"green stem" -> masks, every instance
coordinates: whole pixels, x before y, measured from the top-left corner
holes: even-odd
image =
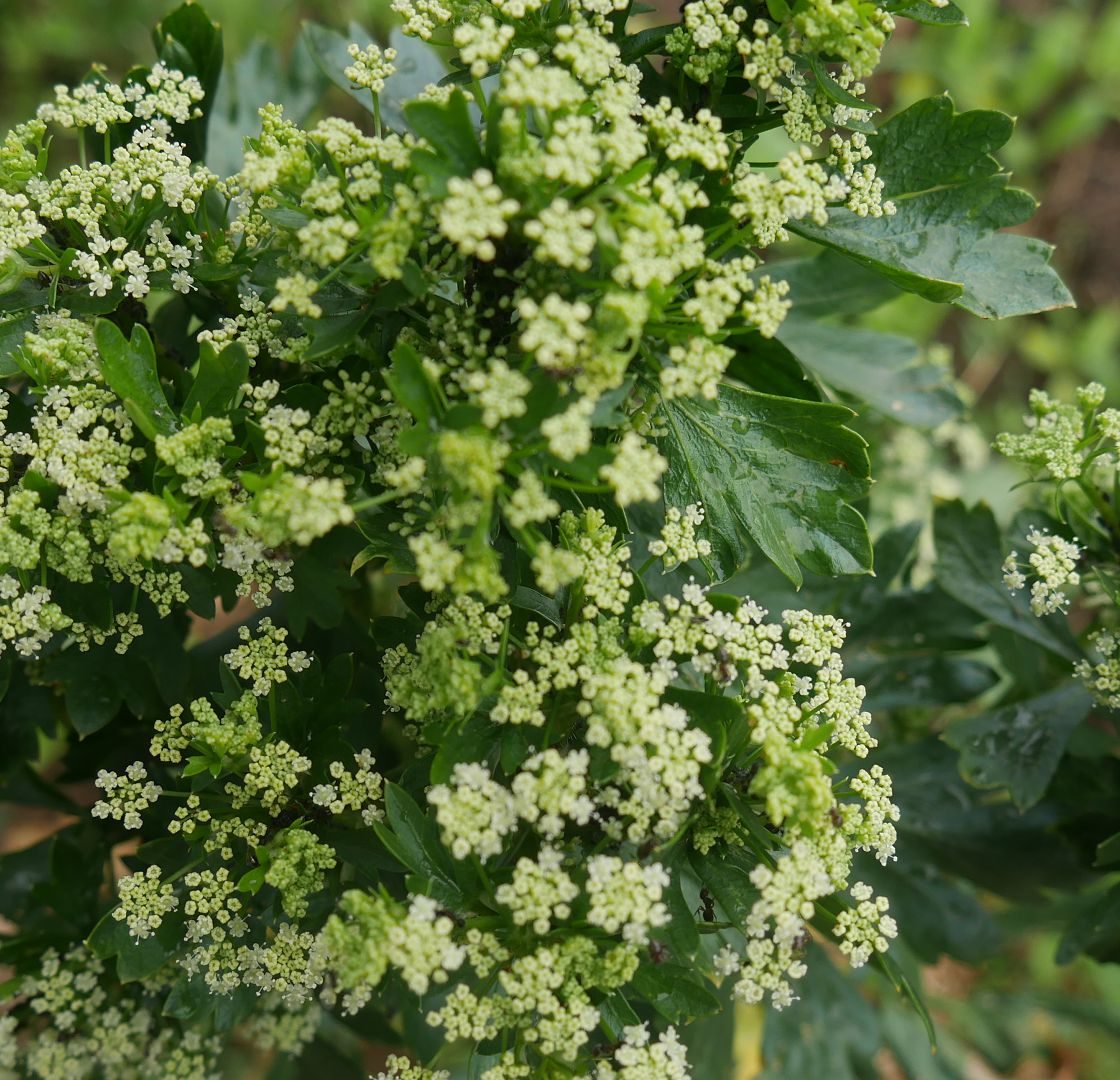
[[[1118,525],[1116,514],[1116,508],[1110,505],[1096,486],[1082,476],[1077,480],[1078,485],[1108,526],[1111,531],[1116,532]]]
[[[549,477],[546,482],[550,485],[568,490],[596,494],[603,494],[611,491],[608,485],[598,485],[572,481],[559,477]]]
[[[355,514],[368,510],[392,501],[395,499],[402,497],[402,493],[395,490],[390,490],[352,504],[351,508]]]
[[[362,253],[357,250],[348,255],[329,272],[324,278],[319,281],[317,288],[320,289],[331,281],[336,277]]]

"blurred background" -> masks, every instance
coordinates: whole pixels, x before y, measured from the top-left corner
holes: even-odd
[[[968,416],[928,435],[907,430],[877,430],[879,494],[872,515],[881,525],[928,512],[929,496],[985,498],[1009,513],[1016,473],[992,459],[987,449],[994,432],[1018,427],[1028,389],[1039,385],[1062,397],[1091,378],[1105,382],[1113,405],[1120,383],[1120,0],[958,0],[972,23],[967,29],[933,29],[902,20],[870,95],[888,112],[935,93],[949,91],[960,109],[997,108],[1017,116],[1017,131],[1001,157],[1018,184],[1037,195],[1042,207],[1025,229],[1056,244],[1055,262],[1078,301],[1079,308],[996,324],[905,296],[868,317],[876,328],[916,335],[959,374],[970,409]],[[759,1010],[741,1009],[737,1016],[735,1080],[757,1077],[824,1080],[859,1076],[1039,1080],[1113,1080],[1120,1075],[1120,970],[1083,961],[1060,967],[1053,962],[1057,936],[1040,913],[994,957],[974,967],[945,959],[924,971],[924,989],[942,1031],[939,1055],[878,1052],[864,1068],[848,1061],[827,1077],[795,1076],[767,1058],[764,1016]],[[170,0],[0,0],[0,133],[33,112],[55,84],[79,82],[93,58],[116,74],[151,58],[150,26],[171,7]],[[350,19],[383,33],[390,23],[387,0],[268,0],[206,0],[206,8],[225,28],[227,63],[239,57],[262,33],[287,56],[306,18],[344,30]],[[44,823],[0,820],[0,850],[21,849]],[[784,1038],[798,1039],[796,1016],[779,1022]],[[677,5],[660,0],[666,14]]]

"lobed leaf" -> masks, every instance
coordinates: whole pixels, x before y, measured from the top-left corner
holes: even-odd
[[[1009,186],[1009,177],[991,155],[1009,139],[1014,122],[1001,112],[977,110],[958,114],[948,95],[922,100],[886,123],[868,140],[888,197],[896,203],[897,213],[880,217],[861,216],[845,208],[834,208],[823,226],[805,220],[790,223],[792,232],[836,250],[882,274],[899,287],[939,303],[952,303],[984,318],[1001,318],[1071,306],[1073,298],[1049,262],[1053,247],[1043,241],[999,230],[1025,223],[1037,205],[1026,192]]]
[[[761,394],[724,383],[714,404],[684,398],[663,402],[664,433],[657,444],[670,465],[663,485],[667,505],[704,504],[707,516],[700,531],[712,542],[711,567],[721,581],[732,575],[747,559],[752,540],[796,586],[802,583],[801,565],[820,574],[858,574],[872,571],[872,551],[866,523],[852,503],[865,495],[870,484],[866,442],[844,424],[854,415],[845,407]]]

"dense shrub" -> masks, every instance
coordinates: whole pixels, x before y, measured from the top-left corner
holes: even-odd
[[[1114,707],[1115,643],[1106,615],[1088,656],[1053,618],[1039,622],[1003,587],[1027,584],[985,510],[943,507],[935,533],[943,572],[929,585],[909,574],[916,529],[868,536],[868,449],[845,402],[924,430],[960,410],[947,370],[899,339],[836,322],[906,292],[992,318],[1068,304],[1045,245],[1014,232],[1035,207],[991,157],[1011,134],[1009,118],[931,98],[880,124],[864,93],[896,18],[960,22],[954,4],[815,0],[686,4],[680,25],[638,29],[625,3],[397,3],[407,29],[384,47],[310,25],[301,48],[365,110],[360,120],[291,118],[276,101],[255,109],[267,66],[259,53],[220,91],[221,36],[199,7],[185,4],[156,28],[157,62],[112,83],[100,72],[46,104],[0,147],[0,371],[6,379],[0,518],[0,654],[5,674],[6,798],[77,814],[76,822],[5,860],[0,909],[15,927],[0,954],[13,968],[0,1062],[27,1076],[216,1076],[245,1043],[315,1062],[351,1052],[359,1038],[402,1048],[381,1076],[628,1077],[692,1076],[681,1031],[733,999],[790,1007],[809,972],[831,970],[822,940],[914,998],[911,958],[941,949],[946,926],[909,896],[917,927],[909,944],[894,850],[911,799],[933,894],[981,911],[941,870],[997,891],[1017,887],[990,852],[1034,842],[1031,820],[965,790],[948,749],[902,743],[878,754],[862,681],[893,708],[990,697],[996,669],[967,652],[991,624],[1053,657],[1016,681],[1002,707],[949,729],[974,779],[1038,804],[1091,697]],[[1097,559],[1092,589],[1115,595],[1111,464],[1116,420],[1091,386],[1079,408],[1041,401],[1033,434],[1003,441],[1005,451],[1081,485],[1050,530],[1028,533],[1035,614],[1061,610],[1082,549],[1056,530],[1075,521]],[[814,1042],[773,1028],[788,1075],[832,1075]],[[316,96],[295,63],[272,95],[309,114]],[[840,658],[854,622],[858,680]],[[936,802],[950,776],[958,818]],[[76,165],[50,163],[69,138]],[[770,258],[797,237],[797,258]]]

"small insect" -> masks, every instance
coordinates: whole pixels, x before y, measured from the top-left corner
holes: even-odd
[[[669,955],[668,950],[663,943],[656,941],[651,941],[648,948],[649,956],[652,963],[659,965],[665,962]]]
[[[849,468],[848,464],[845,460],[838,458],[829,459],[829,464],[846,470]]]
[[[737,673],[736,668],[729,655],[725,649],[721,647],[716,653],[717,664],[716,675],[718,681],[724,684],[728,684],[733,681]]]
[[[794,951],[799,952],[804,951],[809,945],[811,938],[807,931],[801,931],[793,940],[791,944]]]
[[[701,909],[703,920],[710,923],[716,921],[715,899],[706,887],[702,887],[700,891]]]
[[[51,276],[43,271],[39,271],[37,275],[37,281],[40,287],[46,287],[50,285],[51,281]]]
[[[465,924],[465,919],[461,916],[447,908],[442,907],[437,910],[438,915],[447,918],[453,922],[457,927],[462,928]]]
[[[829,811],[830,820],[835,828],[840,828],[844,819],[838,807],[834,806]]]
[[[746,768],[737,766],[727,772],[727,780],[742,793],[746,793],[760,768],[760,762],[756,761]]]

